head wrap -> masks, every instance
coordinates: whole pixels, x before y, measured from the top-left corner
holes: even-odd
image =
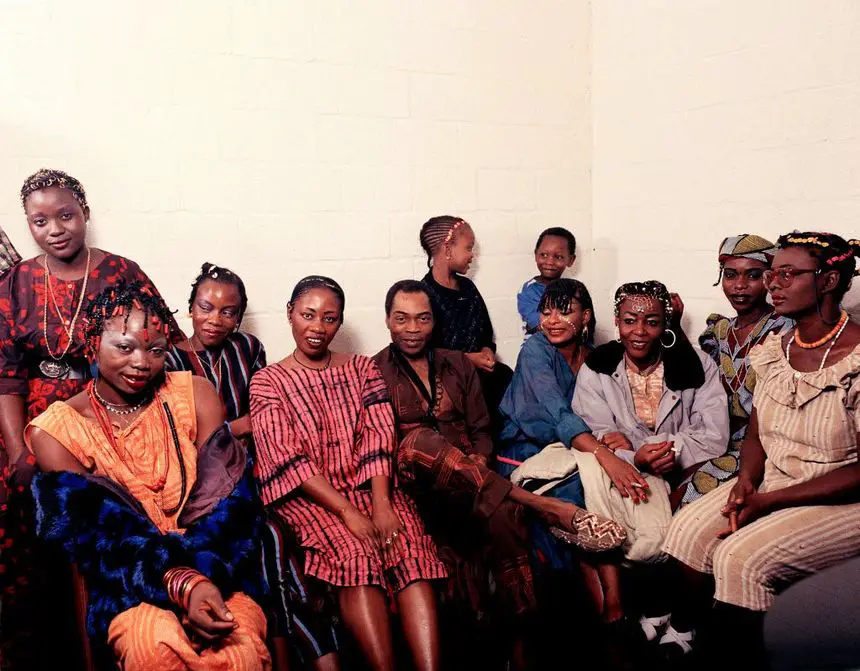
[[[739,257],[759,261],[769,266],[777,250],[775,245],[768,240],[756,235],[742,234],[725,238],[719,248],[718,259],[721,266],[730,258]]]

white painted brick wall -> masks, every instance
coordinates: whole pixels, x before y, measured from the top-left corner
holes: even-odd
[[[34,253],[16,196],[23,177],[43,166],[59,167],[82,179],[93,209],[92,242],[137,260],[156,281],[170,303],[184,315],[188,288],[204,259],[229,266],[245,277],[251,298],[247,326],[264,340],[274,360],[292,350],[283,308],[294,282],[308,273],[329,273],[345,286],[348,308],[340,345],[372,354],[387,342],[382,306],[385,290],[397,279],[422,276],[427,269],[416,239],[420,224],[432,215],[455,212],[473,222],[481,253],[473,276],[490,306],[502,356],[512,364],[521,339],[514,298],[519,285],[535,272],[531,252],[537,232],[551,225],[571,226],[586,246],[590,236],[590,8],[586,0],[325,0],[253,0],[120,3],[109,0],[0,0],[0,148],[0,224],[24,253]]]
[[[416,237],[421,223],[434,214],[456,213],[474,222],[480,255],[472,273],[491,309],[503,358],[513,363],[520,340],[514,297],[521,283],[534,272],[531,251],[540,229],[568,225],[581,243],[575,274],[590,284],[604,336],[611,334],[611,293],[623,281],[656,277],[682,293],[688,305],[686,328],[697,335],[708,312],[727,309],[715,280],[715,247],[723,236],[746,231],[772,236],[797,227],[857,234],[860,203],[860,4],[852,0],[758,2],[701,0],[536,0],[326,0],[256,0],[119,3],[106,0],[0,0],[0,148],[0,223],[24,252],[34,253],[15,194],[24,176],[44,165],[62,167],[83,180],[93,205],[93,242],[140,261],[183,315],[188,285],[204,259],[229,265],[246,278],[252,300],[248,323],[277,358],[292,350],[283,308],[294,281],[313,271],[332,275],[346,286],[348,309],[341,345],[370,353],[386,343],[381,303],[390,282],[427,271]]]
[[[599,0],[592,9],[593,220],[594,252],[588,264],[588,282],[601,306],[598,315],[604,335],[611,335],[611,294],[623,281],[656,278],[683,294],[688,308],[684,324],[689,335],[698,335],[709,312],[729,309],[718,287],[711,287],[717,276],[716,248],[724,236],[747,232],[772,238],[794,229],[828,230],[855,238],[860,232],[860,107],[860,4],[851,0],[789,0],[754,2],[739,0]]]

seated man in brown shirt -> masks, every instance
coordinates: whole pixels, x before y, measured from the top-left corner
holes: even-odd
[[[586,550],[605,550],[610,536],[614,546],[623,542],[623,532],[607,533],[606,525],[617,526],[562,500],[538,496],[518,487],[486,467],[494,452],[489,417],[475,368],[462,352],[429,347],[434,324],[432,303],[423,283],[405,279],[392,286],[386,297],[386,321],[393,342],[374,357],[389,387],[396,416],[400,442],[396,458],[397,475],[418,504],[427,528],[440,546],[440,555],[448,564],[454,583],[462,582],[464,572],[475,578],[474,566],[485,560],[497,584],[496,594],[501,612],[519,623],[536,610],[524,507],[536,513],[543,522],[567,532],[566,537]],[[525,664],[521,643],[515,644],[514,659],[516,666]],[[465,588],[469,594],[484,591],[480,585]],[[462,571],[463,559],[473,567]]]

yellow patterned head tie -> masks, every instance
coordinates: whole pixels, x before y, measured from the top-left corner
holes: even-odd
[[[775,245],[770,241],[758,235],[746,234],[742,234],[725,238],[721,244],[718,253],[718,262],[722,265],[730,258],[747,258],[759,261],[769,266],[777,250]]]

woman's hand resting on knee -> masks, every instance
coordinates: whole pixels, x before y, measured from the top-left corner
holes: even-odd
[[[232,614],[227,607],[218,588],[211,582],[207,580],[194,587],[189,596],[187,613],[182,623],[203,640],[210,642],[227,636],[238,627]]]

